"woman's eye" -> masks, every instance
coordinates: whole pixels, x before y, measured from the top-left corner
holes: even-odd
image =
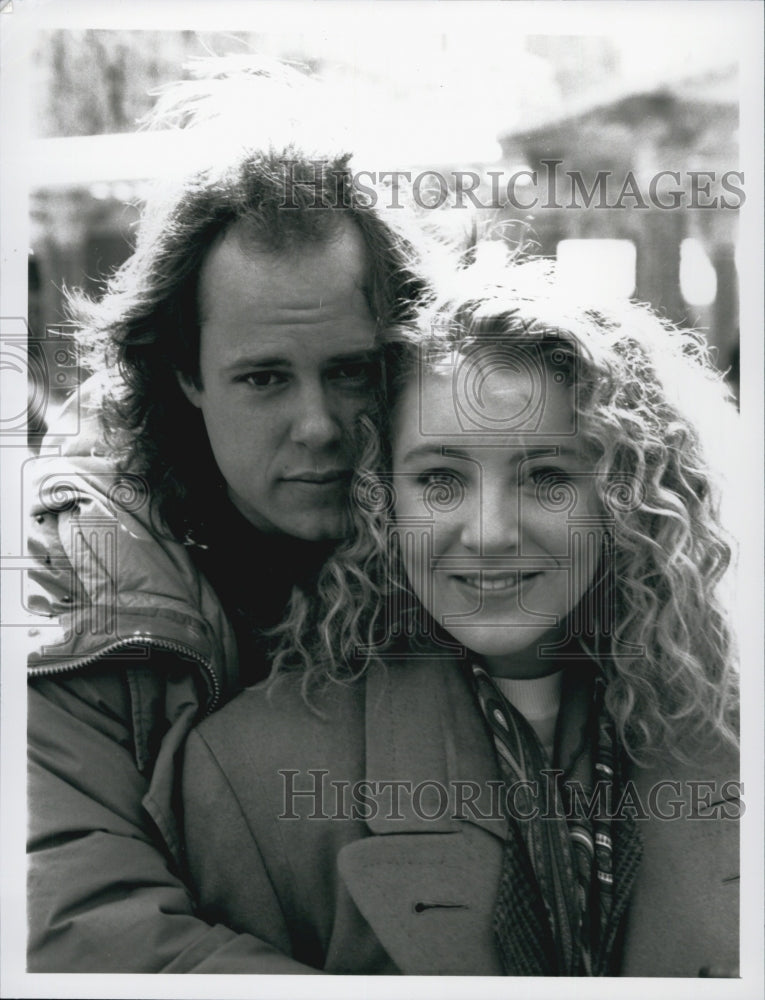
[[[421,473],[417,476],[417,483],[424,487],[437,485],[453,487],[460,482],[460,477],[455,473],[448,470],[434,470]]]
[[[570,482],[571,478],[570,474],[565,470],[555,467],[540,467],[528,471],[526,479],[535,485],[541,485],[549,488],[559,483]]]

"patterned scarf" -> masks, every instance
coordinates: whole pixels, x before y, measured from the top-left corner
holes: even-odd
[[[547,765],[540,742],[525,718],[510,704],[484,670],[475,664],[471,669],[477,697],[492,737],[507,795],[508,833],[494,919],[496,940],[506,974],[559,976],[602,975],[609,971],[616,931],[640,857],[641,843],[634,822],[621,820],[619,833],[621,893],[614,907],[614,847],[610,814],[620,782],[618,771],[619,753],[612,720],[603,707],[603,683],[580,678],[566,684],[556,739],[556,769]]]

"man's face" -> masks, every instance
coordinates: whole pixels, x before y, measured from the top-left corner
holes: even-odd
[[[368,403],[375,376],[375,324],[362,289],[367,257],[361,234],[351,222],[344,219],[333,239],[278,255],[260,251],[241,241],[235,229],[229,230],[209,252],[200,273],[200,389],[182,380],[183,392],[202,413],[213,453],[234,504],[253,525],[267,532],[281,532],[308,540],[335,539],[345,534],[347,490],[353,463],[354,422]]]

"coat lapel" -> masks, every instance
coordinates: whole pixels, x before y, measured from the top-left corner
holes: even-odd
[[[497,793],[499,777],[487,737],[466,681],[456,663],[442,658],[418,662],[390,663],[368,676],[366,699],[367,779],[372,782],[403,782],[394,808],[382,809],[367,823],[373,836],[349,844],[338,854],[339,869],[354,902],[402,973],[428,975],[502,975],[502,971],[494,945],[492,919],[500,871],[505,828]]]
[[[487,732],[473,697],[470,684],[457,663],[450,659],[434,659],[393,663],[369,673],[366,692],[366,775],[371,781],[404,780],[411,782],[413,795],[401,795],[399,817],[382,810],[368,824],[374,834],[458,832],[464,822],[476,825],[504,840],[507,828],[500,802],[501,779]]]

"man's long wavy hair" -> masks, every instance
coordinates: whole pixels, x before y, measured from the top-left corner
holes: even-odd
[[[670,327],[647,309],[627,302],[596,309],[559,291],[548,268],[532,263],[509,264],[500,277],[475,266],[451,281],[450,295],[439,297],[414,326],[392,332],[387,349],[388,400],[375,428],[369,420],[366,452],[353,491],[354,533],[321,570],[315,594],[294,591],[289,615],[275,633],[280,642],[272,679],[289,670],[301,670],[306,696],[317,685],[359,677],[374,662],[414,642],[424,622],[405,577],[395,540],[390,448],[379,435],[380,420],[389,422],[401,390],[425,359],[501,342],[538,344],[543,356],[552,352],[576,382],[574,397],[579,430],[594,459],[593,470],[602,509],[609,514],[611,543],[589,595],[596,618],[594,633],[582,646],[606,680],[606,701],[626,750],[638,764],[668,752],[683,761],[715,739],[736,745],[738,688],[733,638],[721,585],[733,553],[720,514],[722,483],[712,438],[736,419],[722,380],[709,362],[702,337]],[[561,357],[561,340],[571,345],[566,359]]]
[[[218,239],[234,227],[243,247],[278,255],[329,244],[348,221],[358,227],[367,249],[368,267],[365,293],[379,330],[403,319],[426,285],[415,265],[417,232],[401,211],[383,213],[354,184],[349,155],[327,133],[339,113],[321,84],[282,64],[245,57],[199,60],[195,78],[166,88],[149,125],[174,130],[186,165],[182,178],[157,186],[143,208],[134,253],[110,279],[104,295],[97,303],[78,293],[69,294],[69,313],[79,329],[85,363],[101,374],[99,407],[106,449],[122,467],[147,478],[159,527],[181,540],[204,543],[208,519],[226,488],[212,455],[200,411],[189,404],[178,383],[179,374],[199,385],[199,274],[207,254]]]

